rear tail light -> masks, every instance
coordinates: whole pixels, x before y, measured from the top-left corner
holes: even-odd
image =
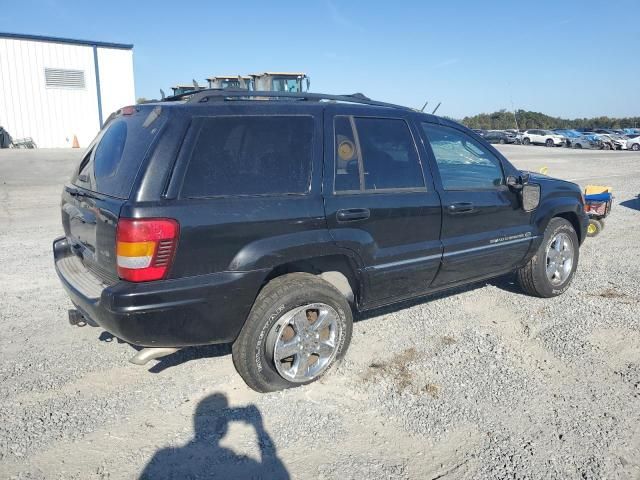
[[[179,225],[176,220],[161,218],[139,219],[127,219],[123,218],[118,221],[116,238],[117,264],[117,269],[119,277],[124,280],[134,282],[142,282],[164,279],[173,261],[179,235]]]

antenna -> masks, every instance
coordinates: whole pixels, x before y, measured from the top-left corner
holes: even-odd
[[[420,110],[421,112],[425,112],[424,111],[429,102],[427,101],[426,101]]]
[[[436,112],[440,106],[442,102],[439,102],[435,108],[432,112],[432,115],[436,113]]]
[[[162,101],[163,100],[166,98],[165,93],[162,88],[161,90],[160,88],[160,93]]]
[[[194,85],[195,89],[199,89],[199,85],[198,82],[194,79],[192,79],[193,87]]]

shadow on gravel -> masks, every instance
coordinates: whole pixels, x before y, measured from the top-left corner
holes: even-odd
[[[243,479],[247,478],[280,480],[290,478],[287,470],[277,455],[276,448],[264,427],[261,413],[254,404],[243,407],[229,407],[227,397],[220,392],[204,398],[198,405],[194,417],[194,438],[183,447],[165,448],[156,452],[143,471],[139,480],[185,479],[189,478],[208,479]],[[220,441],[226,436],[230,422],[245,423],[255,429],[260,450],[261,462],[242,454],[238,455],[231,449],[221,446]]]
[[[354,319],[356,322],[395,312],[416,306],[421,304],[459,294],[478,289],[488,285],[494,286],[509,293],[521,295],[526,295],[518,285],[514,274],[508,274],[503,276],[481,281],[471,284],[449,289],[419,297],[395,304],[366,311],[356,315]]]
[[[177,352],[165,357],[161,357],[157,363],[147,370],[152,373],[159,373],[168,368],[176,366],[196,359],[224,356],[231,354],[231,344],[214,344],[216,345],[211,345],[195,347],[190,347],[182,349]]]
[[[491,285],[512,294],[525,295],[516,282],[514,273],[468,285],[453,288],[436,293],[409,300],[396,304],[378,308],[354,315],[354,321],[356,322],[399,311],[424,303],[481,288],[487,285]],[[223,356],[231,354],[231,344],[218,344],[214,345],[184,348],[175,353],[159,359],[148,371],[152,373],[160,373],[166,369],[197,359]],[[143,347],[131,346],[138,350]],[[111,335],[104,331],[102,335]]]
[[[627,208],[636,210],[640,211],[640,195],[636,198],[632,199],[621,202],[620,205]]]

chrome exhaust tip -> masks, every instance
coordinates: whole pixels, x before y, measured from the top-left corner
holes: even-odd
[[[163,357],[174,353],[181,349],[178,348],[164,347],[147,347],[149,348],[144,348],[136,353],[134,356],[129,359],[129,362],[138,365],[144,365],[151,360]]]

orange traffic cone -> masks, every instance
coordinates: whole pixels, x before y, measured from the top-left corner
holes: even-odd
[[[79,143],[76,135],[74,135],[72,144],[72,148],[80,148],[79,145]]]

